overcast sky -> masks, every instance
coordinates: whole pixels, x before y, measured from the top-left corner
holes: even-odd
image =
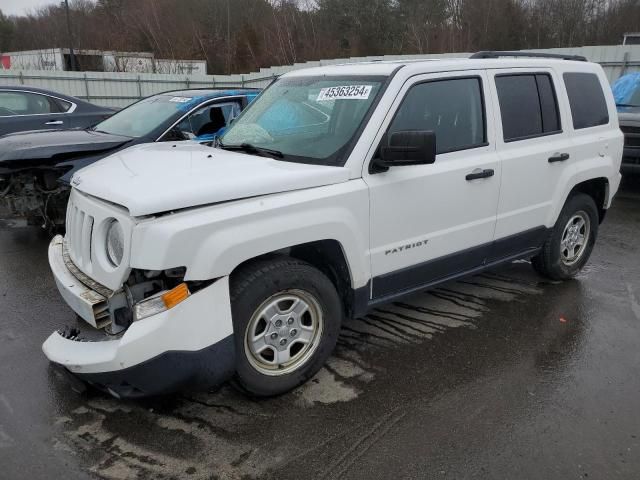
[[[0,0],[0,10],[6,15],[19,15],[24,14],[28,11],[34,8],[44,6],[50,4],[58,3],[61,0]]]

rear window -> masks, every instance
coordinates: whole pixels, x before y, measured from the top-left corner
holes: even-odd
[[[502,122],[504,141],[508,142],[527,139],[560,132],[561,130],[557,101],[551,77],[546,74],[533,74],[501,75],[495,78],[498,93]]]
[[[597,75],[589,73],[566,73],[563,75],[571,108],[574,129],[581,129],[604,125],[609,123],[609,117],[607,105],[600,81]]]

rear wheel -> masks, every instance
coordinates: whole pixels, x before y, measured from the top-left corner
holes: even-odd
[[[341,302],[333,284],[323,273],[305,262],[287,257],[276,257],[249,264],[233,274],[231,280],[231,298],[236,347],[236,381],[248,393],[259,396],[269,396],[283,393],[303,383],[319,370],[335,346],[342,318]]]
[[[563,208],[557,222],[546,241],[540,253],[532,259],[532,264],[538,273],[553,280],[561,280],[573,278],[587,262],[593,249],[597,235],[599,220],[597,208],[593,199],[587,194],[579,193],[570,197]]]

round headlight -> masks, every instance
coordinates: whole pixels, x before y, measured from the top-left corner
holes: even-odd
[[[108,260],[112,263],[113,266],[118,267],[122,261],[124,252],[124,233],[121,225],[117,220],[113,220],[107,229],[106,242],[106,247]]]

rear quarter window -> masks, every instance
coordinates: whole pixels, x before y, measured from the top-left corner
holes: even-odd
[[[52,112],[64,113],[70,110],[72,103],[66,101],[61,99],[57,99],[49,98],[49,102],[53,105],[51,105],[52,108]]]
[[[570,104],[574,129],[581,129],[604,125],[609,123],[609,115],[607,105],[600,81],[597,75],[591,73],[575,72],[566,72],[563,76]]]

